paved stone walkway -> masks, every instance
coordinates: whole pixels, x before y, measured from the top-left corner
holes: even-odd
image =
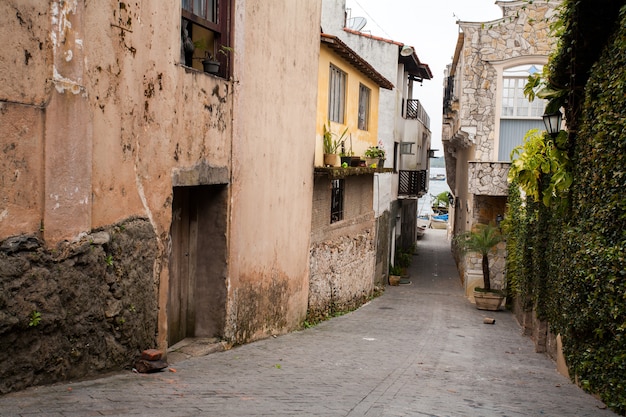
[[[410,284],[387,288],[385,294],[356,311],[320,324],[314,328],[264,340],[206,356],[188,359],[171,365],[176,372],[168,370],[154,374],[120,373],[94,380],[34,388],[0,397],[0,416],[151,416],[541,416],[610,416],[614,415],[592,396],[588,395],[557,373],[553,362],[534,351],[532,342],[523,336],[513,316],[507,312],[486,313],[475,309],[463,295],[444,231],[430,229],[419,243],[419,253],[414,259]],[[485,316],[496,317],[495,325],[482,324]]]

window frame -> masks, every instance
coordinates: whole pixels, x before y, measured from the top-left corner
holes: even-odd
[[[528,76],[540,71],[543,65],[539,64],[527,64],[505,69],[502,76],[502,87],[500,113],[500,119],[541,119],[547,100],[536,97],[533,102],[528,101],[524,94],[524,88],[528,80]],[[523,109],[526,114],[520,114]]]
[[[211,52],[215,59],[220,62],[220,70],[217,75],[224,78],[228,78],[231,74],[231,53],[217,53],[225,47],[230,48],[232,33],[231,20],[232,22],[231,12],[232,14],[234,0],[200,0],[208,10],[209,5],[213,5],[215,12],[215,22],[208,20],[204,17],[184,8],[183,0],[181,3],[181,25],[186,25],[191,29],[189,36],[193,38],[193,26],[198,26],[200,31],[209,31],[212,35],[207,40],[213,43],[206,46],[206,51]],[[188,0],[188,3],[193,7],[194,0]],[[183,28],[180,29],[182,34]]]
[[[329,79],[328,102],[328,120],[341,124],[344,124],[346,103],[347,85],[347,73],[335,65],[331,63],[329,67]]]
[[[371,100],[371,89],[363,84],[359,82],[359,96],[358,107],[357,124],[359,130],[368,131],[369,129],[370,106]]]

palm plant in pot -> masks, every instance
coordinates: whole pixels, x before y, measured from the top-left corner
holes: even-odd
[[[491,288],[490,270],[489,263],[489,255],[502,240],[503,242],[503,236],[498,227],[492,224],[488,225],[478,225],[475,230],[463,233],[459,235],[455,238],[455,242],[458,248],[462,253],[475,252],[481,255],[482,270],[483,278],[483,287],[476,287],[474,291],[474,298],[478,309],[487,310],[499,310],[505,298],[505,293],[501,290]]]

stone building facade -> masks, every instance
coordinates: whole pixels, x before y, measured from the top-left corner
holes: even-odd
[[[554,46],[554,39],[550,37],[549,26],[557,12],[559,1],[495,1],[503,13],[503,18],[485,22],[459,22],[459,35],[452,63],[447,67],[444,100],[444,114],[442,132],[448,184],[454,197],[454,203],[450,211],[450,231],[453,236],[471,230],[477,224],[492,223],[505,216],[508,190],[507,177],[511,150],[522,143],[526,131],[533,128],[542,129],[543,102],[539,99],[530,104],[522,94],[523,86],[528,75],[541,70]],[[472,289],[481,283],[482,274],[474,256],[456,254],[467,295],[471,297]],[[492,258],[496,285],[503,283],[504,247],[502,246]]]

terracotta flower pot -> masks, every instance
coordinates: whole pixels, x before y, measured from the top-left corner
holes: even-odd
[[[389,285],[394,286],[398,286],[400,283],[401,276],[395,275],[390,275],[389,278]]]
[[[337,154],[324,154],[324,166],[331,166],[335,167],[336,166],[340,166],[340,156]]]

